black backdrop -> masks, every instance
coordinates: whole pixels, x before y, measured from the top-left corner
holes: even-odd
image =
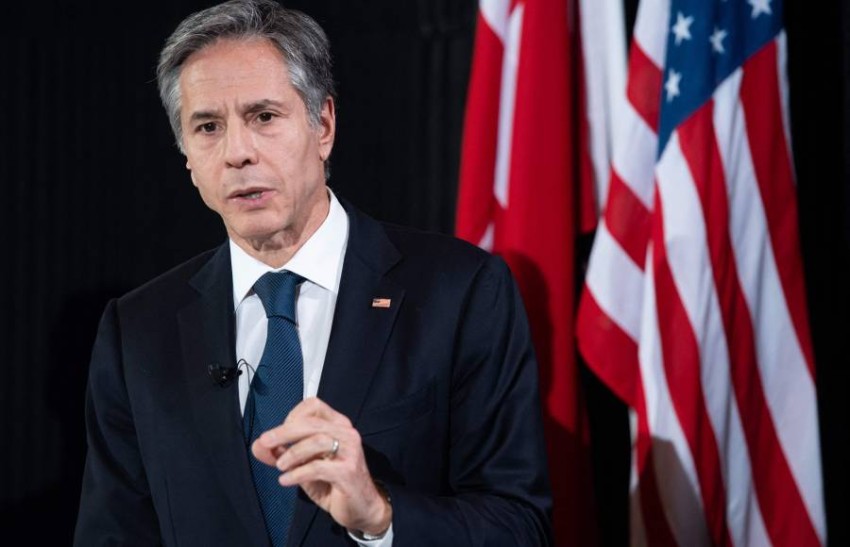
[[[204,208],[189,181],[158,100],[153,79],[158,48],[183,16],[211,3],[186,0],[120,3],[97,0],[87,3],[53,0],[2,12],[5,24],[0,36],[0,230],[4,237],[0,284],[0,444],[0,534],[27,534],[33,544],[68,544],[75,516],[85,448],[82,409],[87,363],[97,321],[107,299],[120,294],[189,257],[224,240],[219,219]],[[380,219],[446,232],[452,231],[463,111],[476,15],[475,0],[305,0],[286,3],[316,16],[331,37],[339,95],[337,141],[332,158],[331,187]],[[850,440],[847,388],[850,293],[850,140],[843,137],[850,123],[850,9],[838,0],[826,3],[787,2],[793,135],[799,190],[801,229],[817,364],[826,495],[832,545],[850,544],[847,522],[850,451],[839,444]],[[626,541],[627,446],[623,410],[588,373],[584,377],[590,396],[600,512],[607,544]]]

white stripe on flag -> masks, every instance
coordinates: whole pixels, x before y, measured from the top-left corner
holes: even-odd
[[[670,0],[640,0],[633,35],[633,39],[638,42],[645,53],[658,67],[663,67],[666,48],[667,32],[659,32],[660,28],[666,27],[670,17]]]
[[[640,337],[639,360],[643,387],[646,396],[648,421],[652,437],[652,460],[646,463],[654,466],[656,476],[660,479],[657,484],[671,531],[679,544],[698,547],[709,544],[709,538],[704,519],[699,485],[694,461],[671,400],[664,367],[658,323],[654,282],[654,267],[650,258],[647,262],[647,270],[643,291],[644,303],[642,317],[642,331]],[[650,244],[650,257],[652,253],[652,244]],[[658,518],[655,514],[647,518]]]
[[[513,135],[513,128],[516,94],[517,79],[521,42],[523,5],[519,4],[509,16],[507,40],[505,44],[502,72],[496,164],[495,169],[494,194],[502,208],[508,208],[510,169]]]
[[[779,86],[780,99],[782,107],[781,111],[783,122],[783,127],[788,151],[793,150],[792,145],[792,139],[790,129],[791,125],[789,119],[790,108],[789,106],[788,77],[786,68],[787,64],[787,39],[784,29],[776,38],[777,52],[777,72],[780,85]],[[793,153],[790,157],[793,171]]]
[[[652,205],[654,189],[654,174],[657,145],[657,136],[641,117],[630,103],[623,101],[617,121],[618,125],[614,130],[618,136],[614,143],[613,169],[640,200],[648,210],[652,211]]]
[[[696,186],[681,150],[678,133],[674,133],[658,165],[658,185],[663,204],[665,240],[672,242],[667,247],[667,254],[675,284],[692,326],[699,325],[694,329],[699,346],[701,385],[718,450],[727,499],[726,516],[729,531],[735,545],[744,545],[750,525],[748,512],[741,509],[756,501],[750,462],[739,411],[732,386],[727,339],[724,331],[722,315],[712,274],[713,268],[708,253],[704,214]],[[755,545],[769,543],[757,508],[753,516],[758,522],[754,528],[760,528],[765,534]]]
[[[767,402],[784,453],[815,528],[822,540],[825,536],[824,511],[819,466],[811,463],[812,447],[819,446],[816,391],[792,323],[777,269],[772,247],[768,241],[767,221],[752,161],[742,105],[738,98],[741,75],[739,71],[728,79],[716,92],[715,126],[721,150],[728,188],[733,246],[744,296],[752,317],[756,340],[757,362]],[[731,96],[721,100],[720,93]]]
[[[507,31],[508,12],[511,0],[480,0],[479,7],[481,15],[491,29],[499,38],[504,44]]]
[[[613,131],[617,124],[614,118],[617,110],[614,106],[621,102],[625,92],[626,62],[626,51],[623,5],[620,0],[610,2],[595,0],[580,0],[580,15],[583,65],[584,71],[591,161],[593,165],[596,203],[600,214],[607,194],[612,149]]]
[[[590,259],[590,265],[586,278],[586,284],[604,313],[635,341],[639,340],[640,332],[641,297],[644,280],[643,271],[631,259],[611,235],[603,219],[597,230]],[[629,295],[625,299],[620,295]]]

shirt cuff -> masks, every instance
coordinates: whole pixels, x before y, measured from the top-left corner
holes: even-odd
[[[392,547],[393,537],[393,529],[392,522],[384,535],[380,539],[369,540],[365,539],[361,536],[356,535],[350,531],[348,531],[348,535],[361,547]]]

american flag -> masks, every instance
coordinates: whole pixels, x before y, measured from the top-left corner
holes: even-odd
[[[630,53],[626,98],[617,116],[609,188],[591,256],[578,316],[579,348],[593,370],[631,407],[633,431],[631,533],[633,545],[820,545],[826,542],[813,352],[809,332],[797,227],[796,194],[787,117],[786,47],[781,0],[641,0]]]

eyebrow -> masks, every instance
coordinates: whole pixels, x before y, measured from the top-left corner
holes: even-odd
[[[252,114],[266,109],[270,107],[275,107],[279,109],[285,109],[286,107],[285,103],[270,99],[263,99],[252,103],[248,103],[242,110],[244,114]]]
[[[216,111],[196,111],[191,114],[190,118],[190,122],[194,122],[203,121],[214,119],[220,117],[220,114]]]
[[[263,99],[246,104],[241,110],[242,114],[253,114],[271,107],[275,107],[281,109],[286,109],[286,104],[280,101],[269,99]],[[203,110],[194,112],[190,115],[190,122],[205,121],[222,117],[220,111],[214,110]]]

